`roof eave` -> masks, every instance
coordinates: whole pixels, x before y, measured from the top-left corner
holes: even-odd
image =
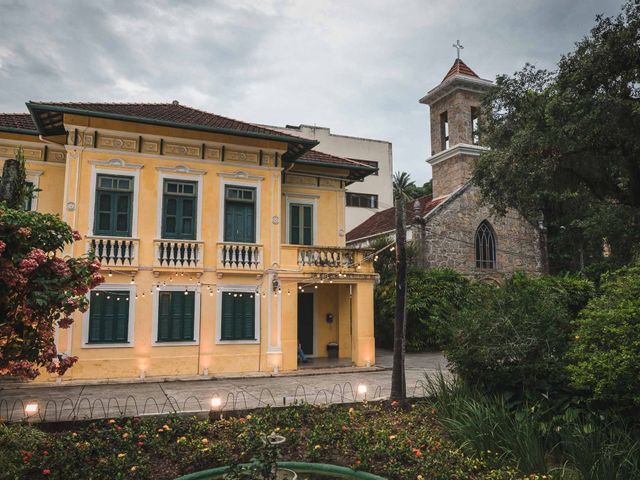
[[[424,96],[419,101],[419,103],[430,105],[453,91],[457,89],[464,89],[481,92],[485,91],[495,85],[491,80],[474,77],[462,74],[457,74],[450,77],[432,89]]]
[[[58,106],[31,102],[27,102],[26,104],[38,128],[40,134],[44,134],[44,128],[39,119],[36,113],[43,110],[51,110],[56,112],[82,115],[154,125],[224,134],[283,142],[288,144],[295,143],[307,147],[301,154],[319,144],[317,140],[312,140],[299,137],[252,132],[241,130],[190,124],[118,114]]]
[[[36,136],[40,135],[38,134],[40,133],[36,130],[31,130],[27,129],[10,127],[4,126],[0,126],[0,132],[15,133]]]

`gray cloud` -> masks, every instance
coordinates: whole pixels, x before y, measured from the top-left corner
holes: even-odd
[[[572,44],[590,31],[597,13],[614,14],[620,9],[621,0],[393,0],[269,1],[230,0],[210,1],[185,0],[175,1],[89,0],[29,1],[0,0],[0,111],[25,111],[26,100],[165,101],[177,99],[185,104],[255,123],[282,124],[306,123],[332,127],[332,132],[392,140],[396,170],[408,170],[417,181],[424,182],[431,174],[424,161],[429,151],[427,109],[416,100],[441,81],[456,56],[451,44],[459,37],[465,45],[462,57],[483,78],[493,78],[500,73],[512,73],[528,61],[552,69],[562,54],[572,49]]]

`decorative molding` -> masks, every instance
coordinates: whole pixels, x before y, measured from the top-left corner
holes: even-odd
[[[175,155],[180,156],[187,156],[191,157],[200,158],[201,156],[201,147],[185,144],[170,143],[164,142],[163,145],[163,153]]]
[[[117,158],[113,158],[108,160],[99,160],[95,159],[89,160],[90,164],[98,166],[108,166],[124,168],[135,169],[141,169],[145,166],[143,164],[139,164],[129,163],[121,159]]]
[[[207,172],[206,170],[192,169],[187,166],[183,165],[178,165],[174,167],[156,167],[156,170],[161,172],[172,173],[195,175],[201,176],[206,174]]]
[[[258,181],[263,181],[265,177],[259,176],[250,175],[246,172],[242,171],[237,171],[232,173],[228,172],[218,172],[218,176],[225,178]]]
[[[29,177],[37,177],[41,176],[44,172],[45,171],[39,170],[33,170],[27,169],[26,172],[26,176]]]
[[[315,199],[319,199],[320,195],[315,194],[311,194],[292,192],[285,192],[282,194],[286,197],[284,198],[286,199],[290,197],[294,198]]]
[[[432,166],[458,155],[462,155],[479,156],[482,152],[490,150],[489,148],[475,145],[460,143],[446,150],[444,150],[432,156],[426,160]]]
[[[241,151],[231,150],[225,150],[225,160],[234,161],[257,163],[258,161],[258,153]]]
[[[486,93],[487,90],[495,84],[490,80],[473,77],[461,74],[458,74],[451,77],[432,89],[423,97],[419,101],[419,103],[431,105],[448,95],[457,90],[464,90],[479,93]]]
[[[134,138],[130,138],[118,136],[107,136],[99,135],[97,145],[98,148],[108,148],[118,150],[122,150],[126,151],[137,152],[138,148],[138,139]],[[91,144],[93,144],[93,137],[91,137]]]

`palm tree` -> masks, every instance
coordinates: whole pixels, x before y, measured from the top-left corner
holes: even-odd
[[[405,357],[406,331],[406,284],[407,270],[405,202],[409,198],[408,191],[416,186],[407,172],[396,172],[393,179],[394,199],[396,214],[396,300],[394,330],[394,344],[391,395],[391,400],[404,400],[406,396]]]

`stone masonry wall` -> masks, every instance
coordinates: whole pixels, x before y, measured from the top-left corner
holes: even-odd
[[[440,116],[444,111],[448,112],[450,147],[461,143],[472,144],[471,119],[471,108],[480,106],[481,102],[481,95],[477,93],[460,90],[456,90],[455,92],[439,100],[430,106],[430,119],[432,155],[444,150],[444,145],[442,145],[440,129]]]
[[[543,272],[539,232],[518,212],[511,210],[504,217],[493,215],[487,205],[482,204],[480,193],[477,187],[470,185],[449,202],[445,202],[427,221],[425,228],[424,251],[424,260],[427,266],[449,267],[464,274],[482,279],[491,279],[499,282],[504,275],[509,275],[521,270],[531,274],[538,274]],[[475,258],[475,245],[474,240],[476,229],[483,220],[488,220],[496,233],[496,269],[476,269]]]
[[[447,195],[453,192],[469,181],[473,174],[473,171],[477,157],[468,155],[457,155],[453,157],[432,165],[433,198],[438,198],[444,195]]]

